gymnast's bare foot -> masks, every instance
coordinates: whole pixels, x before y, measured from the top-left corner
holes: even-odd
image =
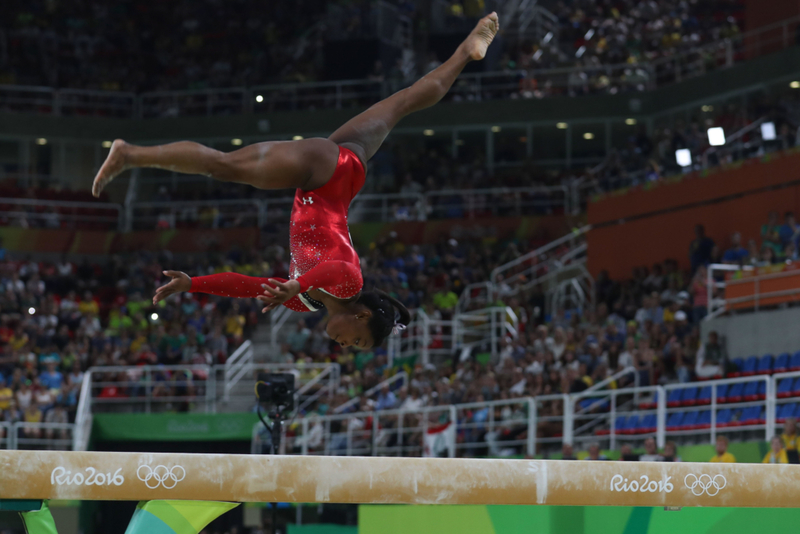
[[[472,60],[481,60],[485,57],[487,49],[493,40],[499,29],[499,20],[496,12],[493,12],[481,19],[471,33],[461,45],[468,54]]]
[[[116,139],[113,143],[110,151],[105,161],[94,180],[92,188],[92,193],[94,197],[99,197],[103,189],[119,174],[130,168],[127,164],[127,150],[128,144],[120,139]]]

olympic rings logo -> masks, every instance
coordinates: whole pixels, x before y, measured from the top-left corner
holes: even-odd
[[[698,477],[697,475],[691,473],[686,475],[684,482],[686,487],[691,491],[693,495],[698,496],[705,494],[709,496],[716,496],[720,491],[726,487],[727,483],[726,478],[719,473],[712,478],[709,474],[702,474]]]
[[[157,465],[154,469],[148,465],[141,465],[137,470],[137,477],[146,484],[149,489],[155,489],[162,485],[166,489],[173,489],[178,483],[184,479],[186,474],[185,470],[182,466],[178,465],[168,468],[163,465]]]

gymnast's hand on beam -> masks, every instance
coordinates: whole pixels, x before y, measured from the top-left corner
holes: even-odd
[[[153,303],[154,305],[172,295],[178,293],[188,291],[191,289],[192,282],[190,277],[185,273],[177,271],[163,271],[164,275],[173,279],[165,285],[158,288],[153,298]]]
[[[273,279],[269,279],[269,282],[275,286],[273,288],[266,284],[261,284],[265,291],[264,295],[259,295],[256,299],[265,304],[262,313],[265,313],[284,303],[300,293],[300,284],[295,280],[289,280],[283,283]]]

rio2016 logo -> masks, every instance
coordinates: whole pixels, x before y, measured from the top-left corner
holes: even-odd
[[[669,493],[673,491],[674,487],[671,481],[672,476],[667,476],[660,481],[654,480],[650,480],[647,475],[642,475],[641,477],[632,479],[624,478],[622,475],[618,474],[611,479],[610,486],[610,491],[621,492],[638,492],[642,493],[649,492],[654,493],[658,492],[665,493]]]
[[[109,473],[103,473],[92,467],[85,468],[84,472],[73,472],[60,466],[53,469],[51,473],[51,484],[61,486],[65,485],[86,486],[96,485],[99,486],[108,486],[112,485],[121,486],[124,482],[124,477],[121,472],[121,468],[117,469],[113,474]]]

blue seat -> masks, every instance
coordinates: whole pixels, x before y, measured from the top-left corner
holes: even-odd
[[[743,392],[743,399],[746,401],[754,401],[758,400],[758,390],[759,382],[749,382],[745,384]]]
[[[758,359],[755,355],[747,358],[744,362],[741,373],[742,376],[751,376],[756,374],[758,365]]]
[[[681,412],[677,413],[673,413],[669,415],[666,426],[667,430],[672,431],[680,430],[685,412]]]
[[[796,404],[795,403],[795,408],[793,413],[792,416],[796,418],[800,417],[800,403]]]
[[[728,377],[736,377],[741,376],[742,371],[744,364],[744,358],[737,358],[730,361],[735,370],[728,373]]]
[[[763,356],[759,359],[756,374],[771,374],[773,365],[773,355],[769,354]]]
[[[683,393],[683,390],[679,389],[674,389],[669,392],[667,400],[667,407],[677,407],[681,405]]]
[[[777,357],[775,361],[772,369],[773,373],[780,373],[787,372],[789,369],[790,357],[789,353],[782,353]]]
[[[719,410],[717,414],[716,423],[716,427],[726,427],[731,426],[733,419],[733,413],[731,409],[725,408],[726,409]]]
[[[692,411],[686,413],[682,422],[681,429],[684,430],[691,430],[697,428],[697,422],[699,415],[699,411]]]
[[[641,415],[633,415],[628,417],[625,426],[625,434],[637,434],[641,425]]]
[[[717,393],[717,403],[723,403],[728,402],[727,397],[729,389],[729,384],[721,384],[723,385],[718,385],[716,389]]]
[[[754,425],[758,424],[759,420],[760,407],[755,406],[743,409],[740,415],[739,420],[739,425],[744,426]]]
[[[743,397],[744,383],[735,383],[730,386],[727,393],[725,402],[730,403],[737,402],[741,402]]]
[[[625,416],[618,416],[615,420],[615,434],[620,434],[623,429],[625,428],[626,418]]]
[[[787,398],[792,396],[792,391],[795,380],[791,378],[787,378],[782,380],[778,383],[778,387],[775,395],[779,398]]]
[[[760,400],[762,400],[766,398],[766,388],[767,390],[766,382],[761,381],[759,384],[757,392],[759,401]]]
[[[639,408],[643,410],[653,409],[657,407],[658,399],[658,391],[655,391],[652,400],[644,401],[639,404]]]
[[[800,351],[799,351],[795,353],[791,357],[790,361],[789,368],[790,371],[796,371],[800,370]]]
[[[695,405],[697,401],[698,389],[697,387],[688,387],[683,390],[681,401],[681,406],[691,406]]]
[[[711,386],[705,386],[700,389],[696,400],[696,404],[701,405],[706,405],[711,403],[712,390]]]
[[[697,428],[704,429],[710,428],[711,424],[711,410],[705,410],[700,412],[697,422]]]
[[[640,426],[640,433],[651,433],[657,431],[657,418],[656,414],[647,414],[642,418]]]
[[[783,423],[788,417],[792,417],[797,406],[796,404],[785,404],[781,405],[776,405],[776,422]]]

